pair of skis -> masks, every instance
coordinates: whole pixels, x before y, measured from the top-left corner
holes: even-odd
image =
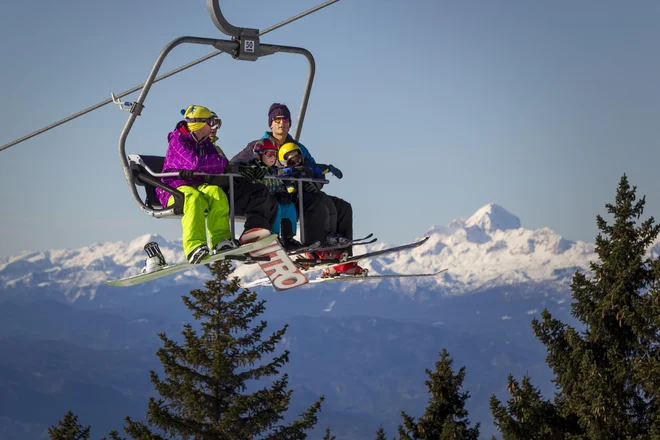
[[[437,276],[448,269],[430,273],[406,274],[359,275],[341,275],[325,278],[318,278],[310,281],[305,274],[318,271],[338,264],[354,262],[417,247],[425,243],[429,238],[381,250],[369,252],[342,259],[298,258],[295,263],[291,260],[290,255],[338,250],[354,245],[369,244],[376,241],[372,234],[338,246],[322,247],[317,244],[298,250],[289,254],[283,250],[276,235],[265,229],[255,229],[245,233],[241,238],[242,242],[240,247],[217,253],[202,261],[202,264],[209,264],[218,260],[227,259],[248,262],[257,261],[267,277],[244,284],[245,288],[271,285],[277,292],[301,286],[308,283],[314,283],[338,281],[359,281],[392,278],[425,277]],[[137,285],[199,266],[188,262],[171,265],[166,264],[155,243],[149,243],[145,248],[150,258],[158,261],[158,257],[162,258],[155,268],[149,265],[151,271],[121,279],[105,281],[106,285],[124,287]]]
[[[430,237],[426,237],[420,240],[402,245],[352,256],[344,259],[298,258],[295,262],[298,266],[306,267],[300,271],[305,274],[322,270],[333,266],[339,264],[354,262],[414,248],[422,245],[427,242]],[[311,283],[315,283],[345,281],[359,281],[385,279],[400,278],[425,277],[431,277],[439,275],[447,271],[449,269],[444,269],[435,272],[427,273],[405,274],[356,275],[339,275],[322,278],[318,278],[308,281]],[[270,284],[268,278],[262,278],[242,285],[246,288],[265,286]],[[358,239],[345,247],[358,244],[365,244],[358,242],[365,239]],[[336,250],[337,247],[325,249],[328,250]],[[318,248],[310,252],[319,252]],[[366,239],[371,238],[372,234],[364,238]]]

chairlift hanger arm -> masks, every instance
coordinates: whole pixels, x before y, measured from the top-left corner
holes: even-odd
[[[207,7],[212,20],[215,25],[220,31],[229,36],[237,39],[241,37],[243,29],[232,25],[227,21],[221,11],[219,0],[207,0]]]

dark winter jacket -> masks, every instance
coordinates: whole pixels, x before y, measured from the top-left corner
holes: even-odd
[[[265,132],[264,136],[261,138],[248,143],[246,147],[231,159],[231,163],[245,163],[253,159],[254,159],[254,145],[263,139],[269,139],[277,145],[281,146],[273,136],[272,138],[272,132]],[[315,159],[312,156],[307,148],[301,143],[293,139],[293,138],[289,133],[285,143],[291,142],[296,144],[301,150],[306,164],[311,167],[315,175],[323,175],[323,170],[317,166]]]

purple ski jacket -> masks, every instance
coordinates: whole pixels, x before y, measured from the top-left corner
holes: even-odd
[[[168,134],[169,145],[165,158],[162,172],[177,172],[181,170],[191,170],[211,174],[222,174],[228,162],[226,158],[219,154],[209,137],[198,143],[190,132],[185,121],[180,121],[174,131]],[[162,182],[174,188],[185,185],[195,187],[199,186],[204,183],[204,176],[195,176],[188,179],[183,179],[177,176],[163,177]],[[165,207],[170,196],[168,192],[156,188],[157,195],[163,207]]]

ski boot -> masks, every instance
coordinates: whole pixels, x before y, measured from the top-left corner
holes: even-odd
[[[344,246],[349,243],[351,242],[351,240],[338,234],[334,233],[328,233],[326,236],[326,240],[324,246]]]
[[[367,276],[368,270],[361,267],[355,262],[351,262],[349,263],[344,263],[333,266],[329,268],[324,269],[321,274],[321,278],[330,278],[340,276],[354,277],[358,277]]]
[[[293,252],[297,250],[301,249],[305,246],[297,240],[292,237],[281,237],[279,240],[282,247],[285,251],[286,252]]]
[[[208,246],[204,244],[199,246],[192,251],[188,256],[188,262],[191,264],[199,264],[208,256],[210,252]]]
[[[283,218],[280,223],[279,240],[280,244],[285,252],[292,252],[301,249],[305,246],[294,238],[295,235],[291,221],[287,218]]]
[[[143,268],[142,267],[141,273],[144,274],[155,272],[160,270],[167,266],[167,264],[158,244],[155,242],[148,242],[144,247],[145,253],[146,251],[148,257]]]
[[[217,244],[212,252],[212,256],[213,255],[234,249],[240,247],[240,243],[235,239],[232,238],[221,241]]]

